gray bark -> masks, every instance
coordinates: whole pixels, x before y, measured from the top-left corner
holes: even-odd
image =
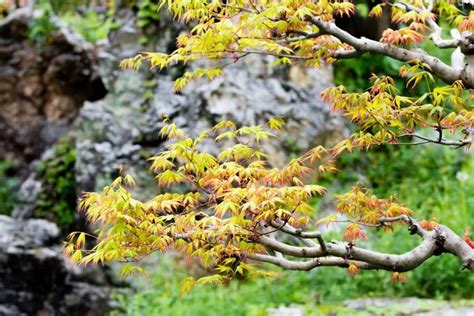
[[[460,259],[463,268],[474,272],[474,250],[465,241],[446,226],[440,225],[431,231],[424,230],[416,221],[406,216],[381,219],[381,224],[396,221],[404,221],[408,223],[411,231],[422,237],[423,241],[415,248],[401,255],[378,252],[358,247],[350,243],[340,242],[323,243],[316,244],[308,238],[322,238],[319,232],[302,232],[284,223],[280,225],[278,231],[295,236],[300,236],[300,240],[306,246],[294,246],[279,241],[275,238],[271,238],[265,235],[260,236],[258,241],[268,249],[283,255],[299,258],[311,258],[311,260],[299,261],[287,259],[282,256],[274,256],[263,254],[252,254],[247,257],[251,259],[269,263],[291,270],[309,270],[321,266],[331,266],[348,267],[349,261],[356,263],[360,269],[378,269],[397,272],[404,272],[416,269],[420,265],[433,256],[448,253],[456,256]]]

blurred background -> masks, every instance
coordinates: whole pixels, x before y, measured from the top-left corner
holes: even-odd
[[[277,278],[268,280],[238,281],[219,287],[198,287],[180,300],[178,296],[182,279],[189,274],[197,276],[207,274],[197,262],[184,262],[178,254],[151,258],[145,263],[149,276],[122,280],[117,277],[116,267],[73,267],[62,257],[62,241],[69,232],[81,229],[91,230],[76,209],[77,197],[81,192],[99,190],[117,175],[117,167],[123,165],[139,182],[135,193],[142,199],[150,199],[158,190],[145,160],[162,149],[164,141],[158,137],[163,113],[168,115],[189,133],[197,133],[223,119],[232,119],[240,125],[259,124],[278,114],[286,118],[288,131],[272,150],[275,164],[279,165],[317,145],[331,145],[354,129],[320,100],[319,93],[326,87],[343,84],[353,91],[365,90],[371,73],[398,76],[399,63],[386,57],[365,56],[318,69],[307,70],[298,65],[274,67],[272,58],[249,58],[227,68],[223,76],[211,82],[193,82],[180,94],[173,93],[172,82],[187,69],[179,65],[162,71],[145,69],[135,72],[119,70],[119,61],[143,51],[171,52],[175,47],[175,37],[187,27],[172,20],[165,11],[158,12],[157,0],[84,1],[80,0],[0,0],[0,190],[0,315],[246,315],[474,315],[474,274],[461,272],[456,258],[448,256],[431,259],[414,272],[407,273],[408,283],[392,283],[388,273],[374,271],[364,272],[353,279],[343,270],[323,269],[306,272],[281,272]],[[318,179],[318,183],[328,186],[330,193],[325,199],[313,201],[319,215],[334,210],[333,194],[344,191],[356,182],[363,182],[381,198],[395,193],[405,205],[417,211],[417,217],[436,219],[461,234],[474,223],[474,157],[465,151],[427,145],[386,147],[344,155],[338,163],[340,172],[335,175]],[[341,19],[338,23],[353,34],[377,39],[387,24],[386,19],[372,20],[366,14],[377,1],[357,1],[358,13],[354,20]],[[373,232],[367,246],[388,252],[400,253],[415,246],[418,240],[401,230],[388,234]],[[403,94],[422,93],[423,86],[419,91],[407,91],[399,79]],[[450,52],[444,49],[441,59],[449,60]],[[335,229],[329,232],[339,239],[342,233]],[[426,44],[425,49],[436,55],[434,48]]]

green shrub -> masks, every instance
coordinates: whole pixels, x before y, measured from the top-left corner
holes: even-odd
[[[53,11],[57,14],[72,10],[76,8],[81,6],[88,5],[97,1],[91,0],[93,1],[87,0],[66,0],[68,1],[60,0],[39,0],[36,2],[36,6],[39,7],[50,6]]]
[[[151,0],[143,0],[138,3],[137,22],[138,27],[144,28],[160,20],[160,15],[158,11],[159,5],[157,1]]]
[[[42,14],[38,17],[33,19],[29,24],[28,33],[28,38],[33,42],[40,46],[43,46],[49,43],[52,39],[54,32],[58,30],[57,25],[51,20],[54,14],[50,5],[44,5]]]
[[[16,196],[14,192],[14,188],[15,188],[17,184],[17,180],[14,178],[9,176],[8,173],[12,166],[11,162],[7,160],[0,160],[0,214],[9,215],[13,209],[16,201]]]
[[[116,23],[112,14],[108,14],[106,15],[98,13],[92,8],[87,8],[85,13],[81,14],[71,11],[67,12],[61,17],[66,21],[70,27],[82,35],[85,40],[91,43],[95,43],[100,40],[107,38],[110,32],[118,27],[118,23]]]
[[[54,148],[54,156],[41,163],[38,167],[39,175],[44,181],[39,195],[39,198],[35,206],[35,215],[39,217],[43,217],[56,222],[61,229],[65,232],[69,231],[75,223],[77,195],[77,187],[74,170],[76,159],[76,153],[73,141],[69,138],[62,138]]]

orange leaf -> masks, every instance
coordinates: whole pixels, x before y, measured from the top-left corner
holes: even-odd
[[[343,236],[343,239],[352,241],[358,239],[366,239],[367,237],[360,225],[352,223],[348,225],[345,232]]]
[[[466,243],[473,249],[474,249],[474,242],[472,239],[471,241],[470,234],[470,230],[468,229],[466,229],[464,236],[464,238],[463,238]]]
[[[432,230],[439,225],[436,221],[423,220],[419,223],[422,228],[426,230]]]
[[[393,282],[397,282],[406,283],[408,280],[407,276],[404,275],[398,272],[394,272],[391,277],[391,281]]]
[[[358,273],[359,275],[360,270],[358,266],[354,263],[351,263],[348,268],[347,271],[347,272],[350,276],[355,278]]]

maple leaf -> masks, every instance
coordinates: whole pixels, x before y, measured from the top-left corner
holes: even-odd
[[[355,263],[351,263],[347,269],[347,272],[350,276],[355,278],[360,271],[359,267]]]
[[[366,239],[367,237],[361,226],[357,224],[353,223],[348,225],[343,236],[343,239],[351,241],[358,239]]]
[[[328,227],[332,224],[337,221],[337,214],[332,214],[316,221],[315,225],[325,224],[326,227]]]
[[[192,289],[196,284],[196,280],[192,277],[187,277],[182,281],[181,288],[179,293],[179,297],[182,298],[184,294],[185,294],[191,291]]]
[[[422,228],[426,230],[432,230],[439,225],[436,221],[424,220],[423,220],[419,223]]]
[[[284,126],[285,123],[283,118],[281,117],[273,117],[275,118],[271,118],[268,122],[269,127],[272,129],[278,130],[279,131],[283,130]]]
[[[393,274],[392,272],[391,281],[394,282],[399,282],[404,283],[408,282],[408,277],[403,274],[398,272],[394,272]]]
[[[467,17],[465,17],[461,24],[460,22],[459,29],[462,31],[472,31],[473,28],[474,30],[474,12]]]
[[[370,17],[375,18],[379,18],[381,17],[383,12],[383,8],[382,4],[377,4],[379,5],[374,6],[371,10],[369,14]]]
[[[463,238],[466,243],[473,249],[474,249],[474,242],[472,239],[471,241],[470,234],[470,229],[468,229],[470,228],[466,229],[464,236],[464,238]]]
[[[465,236],[464,239],[467,244],[472,248],[474,249],[474,241],[470,239],[470,237],[469,236]]]

